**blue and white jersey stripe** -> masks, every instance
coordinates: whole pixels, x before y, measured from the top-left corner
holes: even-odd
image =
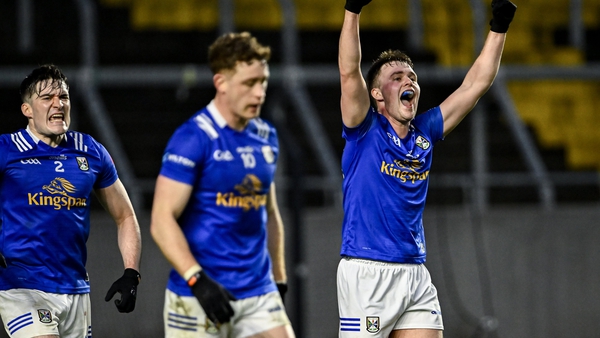
[[[208,135],[211,140],[217,139],[219,135],[215,129],[213,124],[209,117],[202,113],[202,114],[197,115],[194,119],[194,120],[199,128],[203,130]]]
[[[83,140],[83,136],[81,133],[75,132],[69,132],[69,134],[74,140],[74,144],[76,149],[81,151],[86,152],[88,151],[87,145],[84,144]]]
[[[257,129],[257,134],[261,137],[265,139],[269,139],[270,129],[271,129],[269,125],[262,120],[258,118],[257,118],[253,120],[253,122]]]
[[[11,135],[11,139],[12,141],[17,147],[20,152],[24,152],[32,149],[32,145],[23,137],[22,132],[17,132],[12,134]]]

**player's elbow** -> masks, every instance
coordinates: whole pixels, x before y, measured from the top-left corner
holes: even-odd
[[[159,230],[157,224],[156,226],[156,222],[152,221],[150,225],[150,233],[154,241],[157,242],[159,237]]]
[[[164,228],[162,224],[164,224],[164,223],[159,216],[154,213],[153,213],[151,217],[150,228],[150,233],[153,239],[156,243],[160,242],[161,238],[163,238]]]
[[[357,67],[341,67],[341,65],[339,70],[340,76],[340,81],[342,85],[349,83],[355,83],[363,81],[362,75],[359,68]]]

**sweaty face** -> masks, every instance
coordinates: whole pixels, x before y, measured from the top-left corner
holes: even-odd
[[[227,115],[226,119],[231,120],[235,127],[244,127],[250,119],[258,117],[266,96],[269,74],[270,76],[268,64],[264,61],[253,60],[251,63],[239,62],[234,71],[226,74],[226,90],[225,94],[228,112],[221,112]]]
[[[400,122],[407,122],[412,120],[416,115],[419,97],[420,97],[420,88],[417,82],[417,75],[411,67],[404,63],[395,61],[385,64],[381,69],[378,78],[380,94],[381,99],[385,105],[385,109],[384,114],[388,114],[392,118]]]
[[[22,104],[22,112],[29,120],[29,127],[33,134],[46,143],[50,144],[63,136],[68,129],[70,122],[70,100],[67,86],[63,81],[53,83],[46,81],[37,84],[36,91],[26,102]]]

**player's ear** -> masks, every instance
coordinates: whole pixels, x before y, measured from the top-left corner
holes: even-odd
[[[33,118],[33,114],[31,105],[28,103],[22,103],[21,108],[22,114],[28,118]]]
[[[213,76],[213,82],[215,89],[216,87],[217,92],[225,92],[227,88],[227,79],[226,75],[221,73],[218,73]]]
[[[381,101],[383,100],[383,96],[380,89],[378,88],[372,88],[371,91],[371,96],[377,101]]]

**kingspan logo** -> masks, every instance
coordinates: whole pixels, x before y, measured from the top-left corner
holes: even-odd
[[[404,183],[408,182],[412,182],[413,184],[417,181],[422,181],[427,179],[429,175],[429,170],[421,173],[418,170],[422,167],[421,163],[417,160],[394,160],[393,163],[388,163],[383,160],[380,168],[380,172],[386,175],[394,177],[398,179]]]
[[[241,208],[245,211],[252,209],[257,210],[262,206],[266,205],[267,198],[267,194],[259,194],[262,190],[262,182],[255,175],[247,174],[242,181],[242,183],[236,185],[234,189],[238,191],[238,194],[233,192],[221,193],[222,192],[217,193],[216,201],[216,205],[219,206],[234,208]]]
[[[73,207],[83,207],[87,206],[87,198],[78,198],[70,196],[77,191],[74,185],[66,179],[58,177],[51,181],[49,185],[45,185],[41,188],[50,194],[45,196],[44,192],[32,193],[28,193],[28,204],[35,206],[52,206],[55,210],[59,210],[65,207],[68,211]]]

